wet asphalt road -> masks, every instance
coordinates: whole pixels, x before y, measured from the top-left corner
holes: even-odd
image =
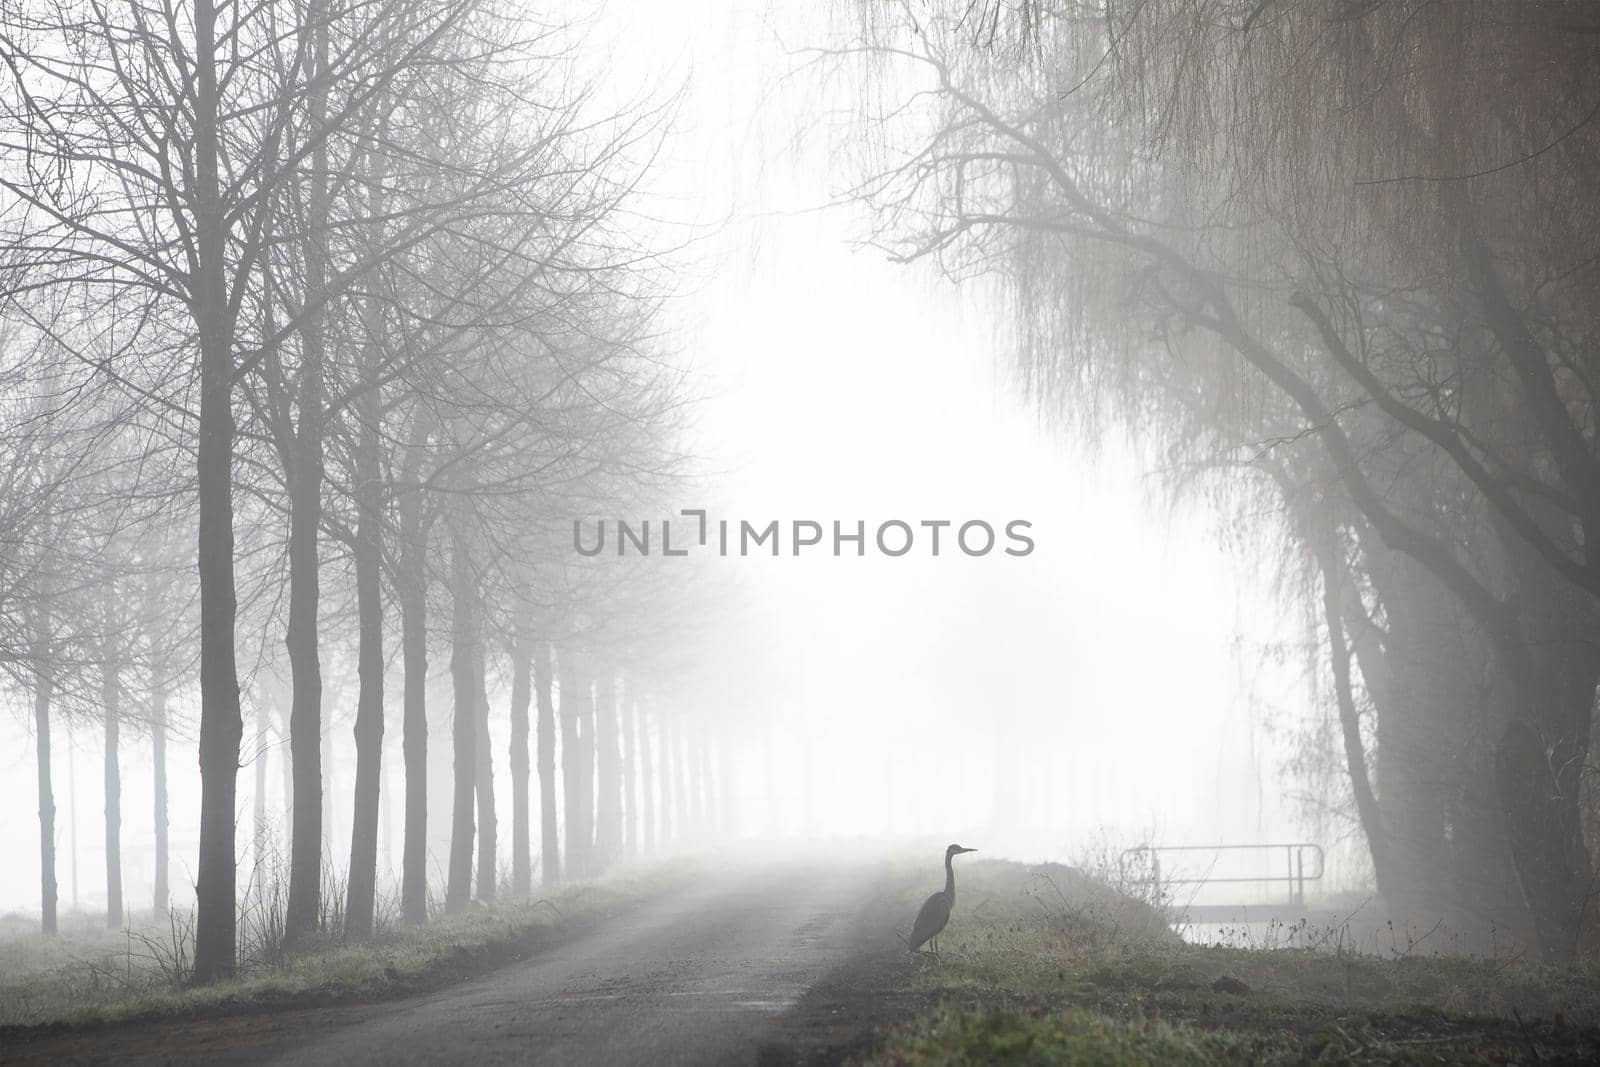
[[[773,1016],[792,1005],[829,967],[850,954],[855,914],[867,891],[859,870],[810,871],[796,867],[765,867],[724,872],[684,893],[660,899],[590,935],[527,962],[426,999],[382,1009],[370,1021],[344,1027],[265,1060],[277,1064],[527,1063],[554,1064],[697,1064],[753,1062]]]
[[[786,1008],[858,948],[863,910],[873,897],[873,866],[820,867],[770,862],[724,866],[524,961],[441,991],[382,1004],[155,1026],[56,1045],[46,1053],[53,1062],[315,1064],[746,1064],[755,1062]]]

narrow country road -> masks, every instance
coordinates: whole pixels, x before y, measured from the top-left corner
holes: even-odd
[[[882,869],[869,866],[767,863],[726,866],[523,962],[445,990],[386,1003],[116,1029],[13,1051],[78,1062],[216,1062],[260,1064],[605,1064],[751,1064],[773,1039],[778,1017],[830,971],[862,949],[864,921]]]

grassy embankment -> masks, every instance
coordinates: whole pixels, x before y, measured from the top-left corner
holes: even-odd
[[[333,938],[294,955],[283,954],[271,921],[256,924],[247,906],[243,925],[240,975],[231,981],[198,987],[186,981],[192,943],[188,921],[149,913],[135,917],[126,932],[106,931],[97,916],[64,915],[58,935],[48,938],[39,933],[36,919],[0,916],[0,1042],[6,1029],[54,1024],[78,1025],[158,1017],[189,1017],[370,1000],[426,990],[509,963],[684,879],[693,869],[686,860],[624,870],[596,882],[572,885],[527,901],[507,902],[411,927],[384,920],[372,941],[351,945]]]
[[[970,864],[961,871],[956,916],[940,942],[942,959],[912,968],[905,979],[920,1017],[881,1032],[865,1060],[872,1064],[1227,1064],[1244,1062],[1533,1063],[1600,1062],[1600,971],[1590,964],[1563,970],[1512,960],[1450,958],[1400,950],[1381,957],[1342,952],[1337,937],[1319,938],[1321,948],[1244,949],[1185,944],[1170,932],[1156,912],[1062,866],[1031,871],[1019,865],[995,862]],[[925,889],[907,890],[901,910],[912,915]]]

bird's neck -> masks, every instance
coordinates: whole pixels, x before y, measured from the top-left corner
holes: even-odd
[[[946,868],[946,881],[944,893],[949,898],[953,900],[955,893],[955,886],[952,861],[953,857],[947,855],[945,864]]]

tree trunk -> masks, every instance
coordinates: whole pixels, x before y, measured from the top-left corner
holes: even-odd
[[[108,647],[102,669],[102,706],[104,718],[104,817],[107,902],[106,921],[108,929],[119,930],[123,925],[123,910],[121,844],[120,712],[121,692],[119,668],[114,655]]]
[[[622,706],[622,738],[623,754],[622,761],[624,828],[624,853],[630,857],[638,853],[639,822],[637,773],[639,761],[638,754],[637,701],[631,684],[625,683],[623,698],[625,702]]]
[[[677,840],[681,843],[688,843],[696,833],[692,810],[693,806],[691,771],[688,757],[690,750],[690,730],[684,718],[680,715],[675,722],[673,734],[672,772],[674,776],[674,792],[677,800],[676,821]]]
[[[81,911],[80,901],[78,860],[79,854],[77,828],[77,801],[75,767],[75,756],[72,744],[72,735],[69,727],[67,734],[68,745],[67,749],[69,796],[69,828],[68,855],[70,874],[72,908],[74,912]]]
[[[256,873],[264,876],[269,831],[267,809],[268,722],[264,703],[258,703],[255,715],[254,790],[253,805],[253,832],[252,836]]]
[[[723,840],[732,840],[736,835],[736,809],[733,800],[735,785],[735,760],[732,740],[724,733],[714,734],[718,760],[716,773],[711,777],[716,789],[714,800],[718,833]]]
[[[510,754],[512,809],[512,842],[513,892],[518,899],[527,897],[531,890],[531,864],[529,826],[529,720],[531,658],[527,628],[519,616],[511,644],[512,674],[510,709]]]
[[[698,841],[703,827],[702,821],[704,813],[701,775],[696,749],[698,733],[693,724],[686,720],[679,725],[678,736],[683,776],[681,783],[683,787],[682,794],[683,836],[686,841]]]
[[[693,739],[693,753],[697,766],[697,819],[702,840],[715,836],[717,814],[715,770],[712,747],[714,742],[704,721],[697,723]]]
[[[293,766],[292,753],[288,744],[289,729],[288,722],[289,715],[286,705],[279,703],[279,720],[274,727],[278,742],[276,746],[279,754],[281,796],[283,803],[283,820],[280,826],[286,835],[293,821]],[[289,844],[287,837],[282,837],[279,841],[280,847]]]
[[[596,851],[596,764],[597,756],[594,691],[587,676],[581,691],[578,711],[580,718],[578,764],[580,780],[579,785],[579,836],[582,860],[579,871],[584,878],[592,878],[597,874]]]
[[[589,683],[575,662],[576,656],[567,649],[557,652],[560,674],[560,706],[565,827],[566,868],[569,876],[582,878],[587,872],[588,841],[584,823],[584,793],[586,778],[583,767],[585,748],[581,735],[587,714],[583,707],[589,702]]]
[[[152,693],[151,731],[154,778],[154,840],[155,846],[153,907],[159,913],[166,913],[170,905],[169,872],[169,797],[166,758],[167,734],[167,697],[165,683],[158,681]]]
[[[326,126],[328,50],[327,21],[322,0],[310,0],[307,16],[312,35],[309,110],[310,137],[314,138],[307,191],[304,254],[305,288],[300,328],[301,352],[296,425],[289,471],[290,526],[288,548],[290,594],[289,598],[287,644],[293,683],[291,730],[295,786],[295,809],[285,938],[291,945],[303,942],[319,924],[324,827],[321,737],[324,732],[318,622],[320,595],[318,544],[321,529],[324,447],[325,343],[322,309],[326,298],[327,238],[329,199]]]
[[[291,497],[291,525],[289,537],[289,600],[286,642],[291,670],[292,688],[289,737],[293,780],[293,810],[290,850],[290,873],[284,938],[292,945],[302,945],[315,931],[319,921],[324,824],[322,766],[323,724],[321,710],[322,689],[317,618],[319,597],[318,542],[320,522],[321,444],[312,445],[298,441]]]
[[[1452,767],[1453,781],[1448,783],[1452,862],[1449,880],[1452,910],[1446,912],[1446,922],[1457,928],[1456,947],[1462,953],[1484,956],[1492,955],[1532,921],[1525,902],[1520,899],[1507,829],[1496,794],[1494,751],[1495,731],[1485,729],[1468,738],[1457,739],[1460,752]],[[1479,718],[1502,717],[1504,687],[1482,695],[1484,707],[1479,709]]]
[[[357,521],[353,547],[358,620],[358,706],[355,726],[356,762],[346,917],[346,936],[364,939],[372,934],[377,874],[377,851],[380,819],[387,835],[387,798],[383,796],[383,744],[385,732],[384,649],[382,582],[384,505],[381,443],[382,393],[379,376],[380,348],[386,343],[384,314],[377,298],[369,295],[362,303],[363,339],[360,349],[361,388],[353,406],[356,419],[355,462]],[[385,209],[386,170],[382,152],[375,154],[371,181],[373,217],[381,218]],[[380,224],[374,224],[374,234],[381,237]]]
[[[474,817],[477,770],[476,755],[478,694],[474,676],[478,627],[475,583],[467,551],[459,535],[454,536],[451,550],[452,634],[451,672],[454,694],[452,734],[453,750],[453,814],[445,909],[455,914],[466,909],[471,899]]]
[[[1588,747],[1600,667],[1600,616],[1591,597],[1555,577],[1527,547],[1509,534],[1505,536],[1523,595],[1521,630],[1525,659],[1513,673],[1518,715],[1503,732],[1495,753],[1495,779],[1509,833],[1510,850],[1534,923],[1542,960],[1565,964],[1575,957],[1593,894],[1593,876],[1579,813],[1580,781],[1589,757]]]
[[[562,875],[557,816],[555,764],[555,714],[552,696],[552,668],[550,648],[546,641],[535,642],[533,668],[537,708],[537,754],[540,794],[542,883],[548,886],[559,884]]]
[[[497,856],[497,819],[494,792],[492,760],[492,741],[489,730],[489,705],[486,684],[486,643],[480,637],[475,650],[473,670],[477,712],[475,754],[478,821],[478,895],[480,900],[490,902],[496,898],[498,877]]]
[[[763,731],[763,753],[766,802],[766,816],[768,832],[775,835],[779,832],[782,822],[780,813],[779,784],[776,756],[776,744],[773,730],[769,721],[768,728]],[[996,816],[995,812],[991,812],[990,826],[998,831],[1003,825]],[[918,834],[924,832],[920,824],[917,829]],[[1073,810],[1077,810],[1077,805],[1073,805]]]
[[[813,838],[817,832],[815,808],[815,799],[816,779],[814,771],[814,743],[811,732],[802,721],[800,725],[801,776],[802,822],[805,835]]]
[[[234,643],[237,606],[235,593],[232,473],[235,429],[231,403],[234,370],[233,331],[223,280],[226,275],[226,225],[220,205],[216,16],[214,0],[195,0],[193,15],[195,49],[194,214],[198,266],[194,276],[193,310],[199,337],[200,403],[196,467],[197,472],[201,711],[199,753],[202,784],[194,969],[195,980],[205,983],[232,975],[236,962],[236,911],[235,808],[242,724]]]
[[[336,809],[335,800],[338,796],[336,751],[337,741],[333,728],[333,715],[322,716],[322,729],[320,750],[322,771],[321,794],[321,840],[324,854],[331,856],[336,849]],[[330,904],[319,895],[319,907],[325,908]],[[322,916],[318,924],[322,926]],[[331,867],[331,861],[326,866]]]
[[[1452,749],[1465,725],[1461,713],[1471,702],[1470,665],[1463,656],[1465,621],[1456,597],[1424,567],[1409,557],[1369,550],[1369,573],[1388,624],[1380,664],[1374,649],[1364,648],[1358,653],[1369,692],[1380,702],[1376,733],[1375,788],[1381,809],[1387,856],[1381,889],[1397,923],[1430,923],[1447,912],[1451,848],[1445,812]]]
[[[654,850],[656,811],[654,787],[655,775],[652,759],[651,724],[647,705],[639,704],[637,708],[638,767],[641,805],[639,815],[642,850],[647,853]]]
[[[40,825],[41,918],[43,932],[48,935],[57,933],[57,888],[55,834],[56,811],[53,795],[51,760],[50,706],[52,685],[36,657],[35,662],[34,721],[36,736],[36,760],[38,784],[38,810]]]
[[[674,776],[675,724],[671,716],[658,714],[654,717],[658,725],[658,744],[660,767],[660,839],[664,848],[681,833],[681,822],[677,820],[677,788]]]
[[[1432,884],[1424,921],[1442,918],[1465,953],[1488,954],[1505,945],[1507,936],[1531,943],[1530,914],[1518,898],[1504,819],[1494,792],[1493,742],[1505,729],[1507,706],[1505,679],[1492,670],[1496,657],[1483,632],[1453,598],[1419,599],[1416,590],[1440,585],[1415,562],[1369,540],[1362,545],[1367,573],[1382,605],[1388,629],[1379,629],[1347,576],[1340,604],[1353,657],[1379,721],[1378,790],[1380,812],[1387,823],[1390,807],[1405,802],[1405,785],[1390,794],[1385,785],[1427,766],[1422,760],[1407,761],[1404,735],[1384,753],[1384,740],[1393,741],[1395,722],[1423,718],[1424,740],[1440,751],[1440,777],[1427,788],[1442,795],[1449,859],[1446,871],[1419,871],[1411,851],[1395,848],[1395,830],[1385,825],[1388,870],[1376,870],[1381,894],[1403,922],[1409,887]],[[1428,695],[1446,689],[1445,719],[1427,724]],[[1419,649],[1443,645],[1431,678]],[[1431,641],[1415,633],[1423,625]]]
[[[708,732],[703,722],[697,721],[690,736],[691,745],[690,754],[695,782],[694,797],[697,835],[702,845],[713,836],[715,818],[713,770]]]
[[[379,855],[380,875],[392,879],[394,871],[393,836],[393,794],[392,790],[393,766],[392,752],[386,752],[380,766],[380,850]]]
[[[622,847],[622,788],[620,766],[617,695],[614,671],[608,667],[600,675],[596,688],[595,721],[595,741],[597,764],[598,799],[596,807],[595,842],[596,873],[607,869],[619,857]]]
[[[346,938],[365,939],[373,933],[384,720],[384,683],[383,610],[381,584],[381,501],[379,497],[379,462],[375,404],[365,399],[357,408],[362,424],[359,431],[358,492],[360,511],[354,546],[358,625],[358,705],[354,732],[356,760],[345,926]],[[375,392],[370,389],[362,395],[376,400]]]
[[[413,490],[401,504],[401,553],[399,576],[404,684],[403,733],[402,745],[405,768],[405,804],[402,855],[401,896],[402,916],[407,923],[421,923],[427,919],[427,750],[428,734],[426,685],[427,659],[425,544],[421,530],[420,502]]]
[[[1345,594],[1344,567],[1339,563],[1342,551],[1337,541],[1337,532],[1330,524],[1315,543],[1314,551],[1322,578],[1322,603],[1348,776],[1360,824],[1367,842],[1379,894],[1388,897],[1393,891],[1387,835],[1369,775],[1351,681],[1351,654],[1345,638],[1342,598]]]
[[[704,731],[699,720],[689,723],[686,733],[688,773],[690,777],[691,820],[696,843],[703,843],[708,834],[710,812],[709,795],[710,791],[709,766],[706,756]]]

